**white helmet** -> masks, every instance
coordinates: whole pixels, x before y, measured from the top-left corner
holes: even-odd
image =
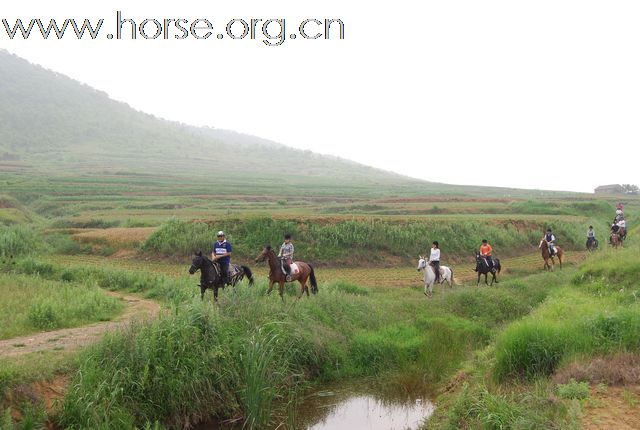
[[[224,231],[218,231],[217,236],[225,236],[225,235]]]

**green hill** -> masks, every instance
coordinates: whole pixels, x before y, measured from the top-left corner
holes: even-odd
[[[14,163],[23,168],[34,168],[38,170],[74,172],[125,172],[176,174],[206,174],[216,168],[218,178],[221,171],[228,172],[231,176],[246,175],[257,177],[282,176],[284,171],[292,179],[313,177],[318,180],[359,182],[369,184],[383,182],[390,184],[421,183],[405,177],[334,157],[320,155],[307,151],[297,150],[263,139],[229,131],[209,128],[198,128],[164,120],[135,110],[123,103],[112,100],[105,94],[62,75],[32,64],[5,51],[0,51],[0,126],[0,169]]]

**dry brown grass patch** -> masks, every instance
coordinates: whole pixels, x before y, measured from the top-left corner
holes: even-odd
[[[616,355],[594,358],[587,362],[581,361],[574,362],[564,367],[554,375],[553,379],[555,383],[562,384],[566,383],[572,378],[578,381],[587,381],[593,384],[604,384],[614,386],[636,385],[640,384],[640,354],[621,353]]]
[[[141,227],[139,228],[117,228],[99,229],[85,230],[75,233],[72,237],[79,242],[83,243],[100,244],[104,244],[115,247],[123,247],[127,246],[138,245],[142,243],[155,231],[156,227]]]

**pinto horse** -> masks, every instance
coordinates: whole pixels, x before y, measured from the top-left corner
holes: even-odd
[[[267,295],[271,294],[274,283],[279,283],[279,293],[282,300],[284,300],[283,295],[285,282],[287,282],[286,275],[283,271],[279,260],[271,246],[266,246],[261,253],[254,261],[259,262],[268,261],[270,269],[269,278],[269,285]],[[295,262],[299,270],[295,273],[291,273],[291,282],[298,281],[302,287],[298,299],[301,298],[305,292],[309,298],[309,289],[306,282],[309,280],[311,285],[311,292],[317,295],[318,288],[313,267],[305,262]]]
[[[484,275],[485,280],[485,284],[492,286],[494,282],[499,283],[497,279],[497,274],[501,273],[501,264],[499,258],[493,258],[493,269],[495,270],[490,269],[487,261],[484,257],[483,258],[477,250],[476,252],[476,266],[475,270],[478,274],[477,279],[477,286],[479,286],[481,275],[485,274]],[[489,272],[492,274],[492,279],[491,284],[488,284],[487,277]]]
[[[543,238],[538,246],[541,250],[541,254],[544,261],[544,269],[552,272],[555,264],[554,257],[557,255],[561,269],[562,267],[563,250],[559,246],[555,246],[556,251],[556,255],[551,255],[547,241]]]

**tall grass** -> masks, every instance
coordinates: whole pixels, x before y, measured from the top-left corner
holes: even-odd
[[[116,299],[105,295],[103,291],[92,285],[62,283],[24,276],[0,274],[0,295],[3,299],[0,303],[0,339],[4,339],[44,330],[78,326],[91,322],[109,320],[119,313],[123,309],[123,305]]]
[[[36,231],[33,226],[19,225],[7,227],[0,226],[0,258],[17,257],[32,254],[39,250],[41,246],[41,242]]]
[[[504,254],[519,252],[536,247],[543,232],[549,224],[542,222],[525,222],[514,220],[471,221],[467,220],[418,220],[396,221],[372,218],[345,220],[325,219],[293,220],[266,218],[250,218],[246,219],[226,219],[217,223],[189,222],[173,219],[167,222],[149,237],[142,247],[146,252],[177,256],[186,256],[197,250],[209,251],[217,230],[224,229],[234,246],[234,253],[242,257],[254,257],[266,244],[279,245],[285,232],[290,232],[295,238],[297,256],[309,260],[329,262],[342,261],[375,261],[384,263],[389,254],[409,259],[427,251],[432,240],[438,240],[444,253],[456,257],[472,255],[482,239],[487,238]],[[586,222],[558,221],[551,223],[560,244],[570,249],[583,248]]]

